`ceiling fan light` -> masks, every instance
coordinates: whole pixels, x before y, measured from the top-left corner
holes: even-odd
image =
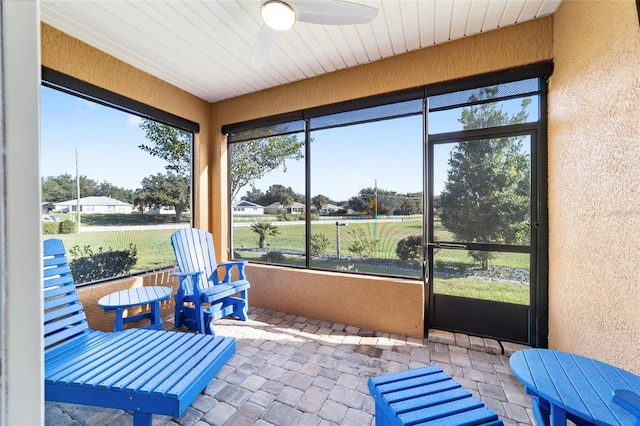
[[[282,31],[290,29],[294,25],[296,18],[295,13],[292,7],[284,1],[276,0],[267,0],[262,6],[261,13],[264,23],[270,27],[276,30]]]

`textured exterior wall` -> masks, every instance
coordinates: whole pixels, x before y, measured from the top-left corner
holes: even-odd
[[[209,103],[125,63],[55,29],[43,23],[41,29],[42,65],[119,94],[200,124],[200,131],[194,144],[194,189],[196,197],[204,200],[208,199],[208,167],[210,128],[209,112],[211,107]],[[196,225],[204,228],[208,227],[209,215],[208,203],[194,203],[197,208],[195,212]]]
[[[355,274],[335,273],[328,274],[320,271],[308,271],[297,269],[285,269],[268,265],[248,264],[247,273],[252,286],[249,292],[249,305],[315,318],[328,319],[340,323],[378,331],[383,331],[420,338],[424,336],[424,307],[422,302],[425,297],[422,283],[418,281],[370,277]]]
[[[552,19],[549,17],[455,41],[368,64],[217,103],[212,105],[212,169],[225,170],[227,162],[225,137],[219,133],[222,125],[323,105],[385,93],[550,60],[552,56]],[[304,315],[308,315],[383,331],[402,333],[416,337],[424,336],[425,291],[421,282],[386,278],[357,277],[346,274],[297,270],[289,268],[249,266],[247,274],[253,286],[248,295],[251,305]],[[222,256],[228,256],[228,224],[227,175],[212,173],[212,208],[216,212],[212,225],[217,247]]]
[[[194,144],[194,176],[196,200],[195,207],[196,226],[206,228],[209,220],[209,204],[208,165],[210,129],[210,104],[163,81],[149,75],[69,36],[45,24],[41,24],[41,47],[42,65],[119,94],[200,124],[200,131]],[[163,285],[175,288],[178,280],[169,277],[167,270],[159,273],[138,277],[127,278],[106,283],[79,288],[79,293],[86,311],[89,324],[94,329],[113,330],[114,313],[106,313],[96,304],[101,297],[111,292],[147,285]],[[173,312],[173,297],[163,305],[163,313]],[[140,310],[134,309],[130,313],[136,313]]]
[[[555,70],[550,82],[549,111],[549,203],[550,225],[550,292],[549,296],[550,346],[604,360],[640,374],[640,227],[640,30],[634,0],[588,2],[564,1],[554,16],[554,38]]]
[[[106,312],[97,304],[101,297],[113,292],[146,286],[164,286],[172,288],[172,294],[176,293],[178,284],[178,280],[168,275],[178,270],[166,270],[160,273],[151,274],[116,280],[94,285],[82,286],[77,289],[87,316],[87,320],[90,327],[97,330],[109,331],[113,331],[115,315],[114,311]],[[161,303],[161,314],[165,315],[173,313],[174,309],[174,298],[170,297],[168,301]],[[139,306],[124,311],[124,317],[142,312]],[[125,328],[135,327],[148,324],[148,320],[143,320],[145,322],[125,324]]]

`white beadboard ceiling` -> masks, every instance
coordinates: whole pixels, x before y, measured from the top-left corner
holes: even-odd
[[[42,0],[40,7],[42,21],[129,64],[210,102],[214,102],[347,68],[541,17],[555,12],[562,0],[352,0],[379,9],[379,14],[371,23],[359,25],[327,26],[297,22],[293,28],[282,33],[266,62],[260,69],[251,65],[253,47],[261,25],[260,0]]]

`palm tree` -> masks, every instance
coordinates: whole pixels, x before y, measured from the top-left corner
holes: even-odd
[[[251,224],[251,230],[259,235],[259,248],[264,249],[266,246],[266,236],[274,236],[280,233],[278,227],[273,225],[269,222],[265,221],[259,221]]]
[[[284,219],[287,220],[287,216],[288,210],[293,204],[295,200],[293,194],[287,193],[286,192],[280,195],[280,202],[282,206],[283,216]]]

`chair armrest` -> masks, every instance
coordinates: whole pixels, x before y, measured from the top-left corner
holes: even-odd
[[[244,271],[245,265],[249,262],[245,261],[232,261],[228,262],[222,262],[216,266],[225,268],[225,272],[223,280],[220,282],[227,283],[231,281],[231,273],[234,267],[237,267],[238,271],[238,280],[247,280]]]
[[[640,394],[627,389],[614,389],[612,397],[613,402],[617,404],[633,414],[640,421]]]
[[[185,272],[171,273],[170,276],[174,276],[178,277],[183,278],[191,276],[194,276],[205,273],[203,272],[205,271],[195,271],[191,272]]]
[[[177,292],[175,296],[176,303],[181,304],[185,297],[185,295],[193,295],[197,298],[201,297],[200,296],[200,290],[197,284],[199,278],[198,277],[204,274],[204,271],[189,271],[185,272],[170,273],[170,276],[174,276],[179,278],[179,284]]]

